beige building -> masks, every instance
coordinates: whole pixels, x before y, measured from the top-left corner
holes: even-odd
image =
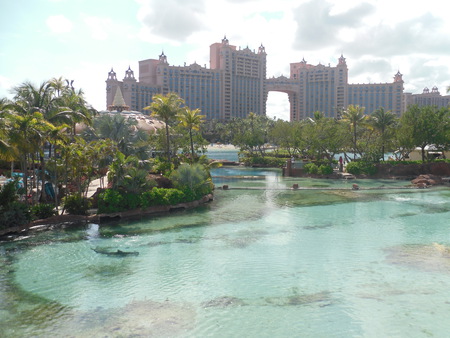
[[[234,117],[245,117],[251,112],[262,115],[266,113],[265,106],[267,95],[265,88],[266,68],[266,55],[264,47],[260,46],[257,51],[252,51],[248,47],[242,50],[230,44],[226,36],[221,43],[215,43],[210,46],[210,68],[195,63],[187,66],[172,66],[168,63],[167,56],[163,53],[157,59],[150,59],[139,61],[139,82],[135,78],[134,73],[129,67],[122,81],[118,80],[115,72],[111,70],[106,81],[107,87],[106,107],[113,107],[114,98],[119,89],[127,106],[136,111],[141,111],[152,102],[153,95],[174,92],[180,96],[191,109],[199,109],[209,119],[228,120]]]
[[[290,104],[290,120],[294,121],[313,116],[314,112],[319,111],[330,117],[339,117],[341,112],[350,104],[363,106],[367,115],[381,107],[400,116],[410,104],[447,106],[450,100],[450,96],[441,96],[436,86],[430,91],[426,88],[422,94],[404,94],[404,82],[400,71],[395,74],[391,83],[348,84],[349,72],[344,55],[339,56],[336,66],[318,64],[313,66],[304,60],[290,64],[290,78],[283,76],[266,79],[266,52],[262,44],[256,52],[247,48],[241,49],[231,45],[226,37],[221,42],[212,44],[210,48],[210,68],[195,63],[181,66],[173,66],[168,63],[167,57],[163,52],[158,59],[139,60],[139,81],[135,78],[133,70],[129,67],[121,81],[117,79],[116,73],[111,69],[106,80],[106,108],[117,111],[119,107],[126,107],[130,110],[143,112],[143,108],[151,104],[154,94],[177,93],[191,109],[200,109],[207,119],[228,120],[234,117],[246,117],[251,112],[262,115],[266,115],[266,103],[269,90],[287,93]]]
[[[420,94],[404,93],[404,104],[406,108],[410,105],[426,106],[428,105],[440,107],[448,107],[450,104],[450,95],[444,95],[446,96],[441,95],[437,87],[435,85],[431,91],[426,87],[424,89],[422,93]]]
[[[348,69],[345,58],[341,55],[336,66],[327,66],[319,64],[315,66],[307,63],[304,59],[297,63],[290,63],[290,78],[283,77],[267,79],[266,84],[267,91],[276,91],[288,93],[290,104],[290,121],[312,117],[315,111],[323,112],[327,117],[339,117],[341,111],[351,104],[365,107],[365,112],[369,114],[381,107],[399,115],[404,111],[402,74],[398,72],[391,83],[368,84],[348,84]]]

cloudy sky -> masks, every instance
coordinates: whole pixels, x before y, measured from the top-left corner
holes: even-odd
[[[0,8],[0,97],[11,97],[10,89],[24,81],[31,81],[36,84],[48,79],[61,76],[73,80],[75,87],[83,89],[89,102],[97,109],[105,109],[105,79],[112,66],[121,80],[130,65],[138,78],[138,60],[157,58],[163,49],[171,66],[196,63],[209,66],[209,45],[221,41],[225,34],[232,45],[257,49],[262,42],[267,52],[267,77],[289,75],[289,64],[303,59],[314,65],[320,63],[334,66],[341,53],[347,58],[350,83],[367,83],[392,82],[394,74],[399,70],[404,76],[406,92],[421,93],[424,87],[437,86],[443,95],[450,82],[450,23],[447,0],[410,1],[391,0],[158,0],[17,0],[1,2]],[[268,102],[268,117],[288,118],[288,105],[287,94],[270,92]]]

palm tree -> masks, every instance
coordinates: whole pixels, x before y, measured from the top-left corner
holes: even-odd
[[[356,159],[357,145],[357,127],[364,122],[366,116],[364,113],[365,108],[358,105],[349,105],[342,115],[342,120],[348,123],[353,131],[352,141],[353,145],[353,149],[354,159]]]
[[[34,159],[34,155],[37,153],[41,154],[45,140],[45,134],[54,127],[48,122],[44,118],[42,114],[37,112],[23,116],[16,114],[9,114],[10,126],[8,136],[11,145],[20,161],[22,171],[24,175],[24,185],[25,193],[27,196],[28,188],[28,173],[29,161]]]
[[[204,121],[205,116],[200,114],[200,110],[198,109],[192,110],[187,107],[179,113],[178,117],[182,126],[187,128],[189,132],[191,151],[191,157],[193,162],[195,154],[194,151],[193,136],[192,134],[193,130],[199,131],[201,125]]]
[[[169,125],[178,114],[182,112],[183,108],[181,107],[185,102],[177,94],[173,93],[169,93],[165,96],[160,94],[153,96],[153,101],[150,106],[143,108],[151,111],[153,116],[157,117],[162,120],[165,124],[166,142],[166,150],[169,166],[171,165],[170,142]]]
[[[381,138],[382,145],[381,149],[383,162],[384,160],[385,147],[386,139],[388,132],[389,128],[396,124],[396,116],[390,111],[386,111],[381,107],[374,111],[371,115],[371,123],[374,128],[379,131]]]
[[[76,133],[75,127],[77,123],[83,123],[87,125],[91,125],[92,121],[92,117],[96,115],[97,111],[88,104],[84,98],[84,94],[81,89],[77,91],[71,89],[65,91],[62,96],[58,98],[58,102],[60,106],[60,108],[52,118],[52,120],[60,121],[69,124],[71,128],[72,137],[74,137]]]

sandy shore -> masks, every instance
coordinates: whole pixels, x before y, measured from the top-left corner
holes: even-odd
[[[208,151],[209,150],[216,150],[220,149],[229,150],[239,150],[234,145],[228,144],[211,144],[207,146]]]

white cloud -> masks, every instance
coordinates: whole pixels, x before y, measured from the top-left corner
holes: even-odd
[[[47,25],[53,33],[61,34],[66,33],[72,31],[73,26],[72,22],[63,15],[58,15],[54,16],[51,16],[47,18],[46,23]]]
[[[109,32],[114,25],[113,24],[112,20],[110,18],[106,18],[91,16],[87,16],[89,17],[85,17],[84,21],[89,28],[90,29],[92,38],[96,40],[105,40],[109,37]]]
[[[265,47],[267,54],[267,77],[284,75],[289,76],[290,63],[299,62],[304,57],[308,63],[315,65],[319,63],[334,66],[342,52],[347,59],[350,83],[375,82],[390,82],[397,70],[404,74],[405,90],[420,94],[425,86],[431,88],[436,84],[443,95],[450,80],[450,40],[449,36],[450,24],[445,11],[448,1],[440,0],[433,1],[433,6],[426,2],[413,1],[405,5],[403,1],[381,0],[277,0],[275,6],[273,0],[136,0],[121,8],[131,11],[100,11],[95,2],[87,3],[78,12],[64,6],[70,2],[52,3],[52,10],[58,10],[59,15],[50,16],[46,21],[47,27],[54,33],[70,32],[77,28],[77,35],[69,34],[60,40],[50,36],[48,40],[42,40],[36,50],[41,57],[39,64],[48,65],[32,71],[19,71],[21,62],[14,62],[13,53],[1,55],[7,63],[15,66],[1,71],[0,91],[9,90],[11,86],[27,79],[38,83],[50,76],[62,75],[74,79],[76,87],[85,89],[87,100],[98,109],[103,109],[105,104],[105,80],[112,65],[121,80],[129,64],[138,78],[138,60],[157,58],[163,50],[172,66],[195,63],[209,67],[209,45],[219,41],[226,35],[232,45],[257,50],[261,42]],[[270,93],[267,108],[268,116],[289,113],[287,94]],[[26,34],[18,29],[24,25],[17,25],[17,30],[2,41],[5,50],[17,50],[17,37]],[[40,18],[32,13],[26,14],[27,20],[37,26]],[[80,17],[86,29],[78,28],[76,17]],[[122,46],[120,50],[113,52],[107,50],[108,46]],[[76,48],[82,42],[84,50]],[[67,45],[73,48],[69,54]],[[56,62],[43,62],[49,59]]]

